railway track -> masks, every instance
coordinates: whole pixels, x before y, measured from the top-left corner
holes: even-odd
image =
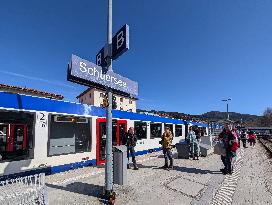
[[[259,140],[268,151],[270,151],[271,155],[272,153],[272,139],[269,139],[259,138]]]

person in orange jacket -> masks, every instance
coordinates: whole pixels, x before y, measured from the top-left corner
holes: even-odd
[[[172,147],[172,141],[173,137],[169,127],[166,127],[162,137],[162,147],[165,160],[165,165],[161,168],[165,168],[169,169],[167,168],[173,169],[173,160],[172,149],[171,151]],[[168,166],[168,158],[170,162],[170,166]]]

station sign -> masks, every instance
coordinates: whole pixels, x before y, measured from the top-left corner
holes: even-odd
[[[129,49],[129,27],[126,23],[115,35],[112,39],[112,59],[115,60],[125,52]],[[103,67],[104,66],[106,66],[106,63],[107,51],[106,47],[103,47],[98,53],[96,56],[96,64]]]
[[[101,66],[99,66],[93,63],[83,59],[75,55],[72,55],[71,63],[68,66],[67,80],[73,82],[84,85],[96,87],[101,88],[109,87],[115,90],[123,92],[128,94],[132,97],[137,97],[138,95],[138,83],[111,71],[108,71],[105,75],[104,73]]]

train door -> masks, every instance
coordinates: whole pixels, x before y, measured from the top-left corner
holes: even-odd
[[[12,136],[13,150],[11,150],[15,152],[25,151],[26,149],[26,125],[16,124],[15,123],[12,127]]]
[[[27,125],[23,124],[0,124],[0,153],[3,159],[6,159],[11,158],[15,156],[20,153],[24,152],[26,149],[26,137]]]
[[[9,138],[9,125],[5,124],[0,124],[0,152],[1,154],[6,152],[7,150],[7,141]]]
[[[97,147],[96,156],[97,164],[103,164],[105,161],[106,155],[106,119],[104,118],[101,118],[97,119],[96,132],[97,130]],[[126,131],[127,131],[127,121],[125,120],[113,120],[112,123],[112,134],[113,146],[116,146],[122,144],[123,139]]]

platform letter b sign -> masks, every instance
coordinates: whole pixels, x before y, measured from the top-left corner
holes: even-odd
[[[117,49],[118,49],[123,45],[124,41],[123,31],[121,31],[121,32],[117,34]]]
[[[97,60],[96,58],[96,64],[99,66],[103,65],[102,64],[101,53],[100,53],[96,56]]]

